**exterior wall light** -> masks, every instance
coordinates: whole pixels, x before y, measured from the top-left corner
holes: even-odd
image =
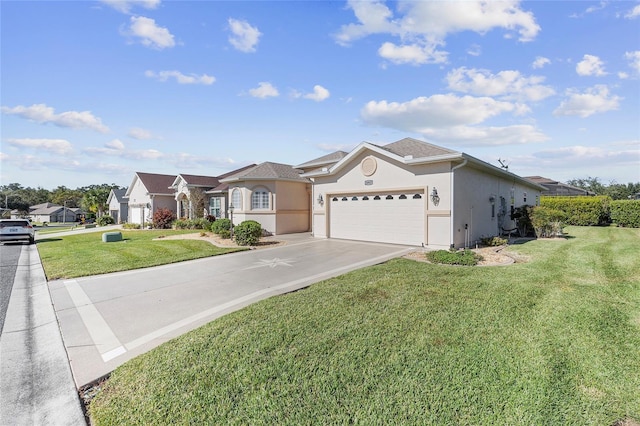
[[[322,194],[319,194],[317,200],[318,204],[323,207],[324,201]]]
[[[437,206],[439,203],[440,199],[437,189],[434,187],[432,190],[431,194],[430,196],[433,204]]]

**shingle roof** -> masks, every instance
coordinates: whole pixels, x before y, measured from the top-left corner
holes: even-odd
[[[216,186],[219,182],[218,177],[210,176],[202,176],[196,175],[180,174],[179,176],[183,178],[185,182],[189,185],[204,186],[210,188]]]
[[[298,168],[304,168],[315,167],[321,165],[325,165],[334,164],[349,154],[344,151],[337,151],[332,153],[331,153],[312,160],[306,162],[296,166]]]
[[[169,188],[175,180],[176,175],[167,175],[147,173],[140,172],[136,172],[136,174],[146,188],[149,193],[156,194],[160,194],[173,195],[174,191]]]
[[[293,180],[306,181],[308,180],[300,176],[302,171],[294,168],[290,165],[270,162],[265,162],[241,172],[220,180],[228,181],[235,180],[249,180],[253,179],[264,180],[268,179],[277,180]]]
[[[405,138],[398,141],[379,147],[402,157],[408,156],[412,156],[415,158],[422,158],[459,153],[456,151],[411,138]]]
[[[113,188],[112,191],[117,202],[123,202],[123,200],[125,196],[127,190],[125,189],[121,189]]]
[[[32,211],[41,209],[46,208],[57,206],[57,207],[61,207],[61,206],[48,202],[44,203],[43,203],[35,205],[29,207],[29,210]]]

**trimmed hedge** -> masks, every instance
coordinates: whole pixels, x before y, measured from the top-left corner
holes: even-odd
[[[610,223],[610,208],[611,198],[607,196],[599,196],[591,197],[587,196],[569,197],[554,197],[542,196],[540,206],[555,210],[559,210],[565,213],[567,217],[565,223],[566,225],[587,226],[591,226],[606,225]]]
[[[563,211],[543,206],[538,206],[531,209],[530,216],[532,225],[538,238],[546,238],[555,237],[561,235],[567,215]]]
[[[640,200],[613,200],[610,204],[612,222],[621,227],[640,228]]]

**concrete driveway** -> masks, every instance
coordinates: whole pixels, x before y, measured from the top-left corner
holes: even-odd
[[[153,268],[76,279],[53,281],[48,284],[76,383],[79,388],[94,381],[128,360],[188,331],[259,300],[305,287],[319,281],[403,255],[416,248],[393,245],[326,239],[315,239],[306,234],[276,237],[286,241],[286,245],[185,262]]]

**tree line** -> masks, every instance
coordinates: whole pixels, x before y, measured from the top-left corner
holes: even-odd
[[[11,183],[9,184],[0,186],[0,204],[4,209],[13,210],[17,210],[24,214],[28,214],[30,206],[41,204],[49,202],[54,204],[71,208],[80,208],[86,213],[94,214],[99,217],[108,211],[107,200],[111,189],[125,189],[117,184],[109,184],[91,185],[72,189],[65,186],[59,186],[53,190],[49,190],[39,187],[37,188],[25,187],[18,183]]]
[[[600,179],[596,177],[589,177],[585,179],[572,179],[566,182],[567,184],[590,191],[596,195],[608,196],[614,200],[622,200],[635,198],[640,192],[640,182],[624,184],[620,184],[613,182],[607,185],[602,183]]]

